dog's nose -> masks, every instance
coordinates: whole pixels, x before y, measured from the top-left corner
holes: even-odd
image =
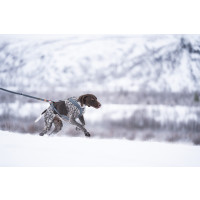
[[[98,108],[102,107],[101,106],[100,102],[98,105]]]

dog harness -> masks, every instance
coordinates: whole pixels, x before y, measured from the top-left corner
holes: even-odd
[[[74,97],[70,97],[72,98],[68,98],[66,102],[65,100],[66,107],[67,105],[67,101],[69,101],[72,105],[73,103],[73,107],[74,105],[79,111],[78,117],[77,115],[76,118],[82,116],[84,112],[85,108],[80,106],[79,103],[78,103],[76,98]],[[69,120],[69,117],[65,115],[61,115],[58,111],[54,106],[53,103],[50,103],[51,108],[62,118],[68,120]]]

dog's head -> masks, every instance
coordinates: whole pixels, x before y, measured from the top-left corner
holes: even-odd
[[[84,104],[88,106],[89,107],[91,106],[97,109],[101,107],[101,104],[97,101],[97,97],[91,94],[87,94],[80,96],[78,99],[78,100],[81,104],[82,107]]]

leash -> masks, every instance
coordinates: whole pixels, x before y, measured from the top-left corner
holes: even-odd
[[[12,91],[2,88],[0,88],[0,90],[4,90],[3,91],[15,94],[24,96],[30,98],[42,101],[49,102],[50,103],[54,101],[50,100],[49,100],[36,97],[24,94]]]
[[[49,102],[50,104],[50,105],[55,112],[62,118],[69,120],[70,119],[66,116],[65,115],[61,115],[58,111],[54,106],[53,103],[55,101],[40,98],[28,95],[25,94],[12,91],[2,88],[0,88],[0,90],[14,94],[20,95],[30,98],[46,102]],[[80,112],[79,117],[82,116],[83,112],[84,109],[82,108],[81,107],[78,103],[71,98],[69,98],[69,101],[73,104],[78,108]]]
[[[51,107],[52,107],[53,111],[54,109],[55,111],[61,118],[65,118],[65,116],[62,116],[57,110],[54,106],[53,103],[53,101],[51,100],[44,99],[28,95],[25,94],[12,91],[2,88],[0,88],[0,90],[2,90],[6,92],[8,92],[14,94],[20,95],[30,98],[46,102],[49,102]]]

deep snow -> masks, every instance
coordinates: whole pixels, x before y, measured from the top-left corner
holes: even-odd
[[[60,137],[56,136],[50,137],[47,136],[41,137],[37,135],[21,134],[4,131],[0,131],[0,166],[25,166],[23,167],[32,166],[42,166],[46,167],[57,166],[200,166],[200,146],[194,146],[186,144],[175,144],[152,142],[131,141],[123,139],[103,139],[76,137]]]

